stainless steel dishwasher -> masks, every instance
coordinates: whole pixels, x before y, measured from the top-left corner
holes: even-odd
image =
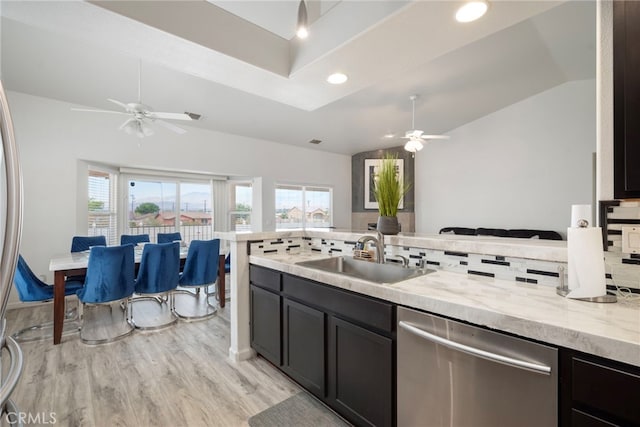
[[[558,417],[558,398],[557,349],[548,346],[413,310],[398,307],[397,353],[397,399],[398,427],[481,427],[556,426]]]

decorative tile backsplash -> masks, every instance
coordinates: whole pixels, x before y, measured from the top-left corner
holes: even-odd
[[[605,258],[607,278],[607,284],[636,289],[640,289],[640,254],[628,254],[622,253],[622,227],[629,226],[640,226],[640,201],[602,201],[600,210],[601,214],[601,224],[603,229],[606,252],[605,253]]]
[[[566,284],[567,276],[567,263],[490,255],[398,246],[385,245],[386,262],[403,263],[403,258],[407,259],[410,267],[422,266],[433,269],[512,281],[516,283],[524,283],[555,287],[560,285],[562,274]],[[293,254],[304,251],[333,255],[352,256],[357,242],[313,237],[296,237],[290,238],[257,240],[248,242],[248,254]],[[606,253],[607,286],[614,289],[614,285],[640,290],[640,264],[629,264],[624,261],[628,259],[640,261],[640,257],[629,258],[621,253]],[[375,251],[375,247],[368,245],[369,250]]]

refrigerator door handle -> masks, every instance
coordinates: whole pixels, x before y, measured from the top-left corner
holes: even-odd
[[[8,102],[1,81],[0,84],[0,133],[6,174],[6,221],[2,254],[0,261],[0,319],[4,319],[9,297],[13,282],[18,255],[22,225],[22,177],[18,154],[14,136],[13,126],[9,110]]]
[[[487,360],[509,366],[533,372],[544,375],[551,375],[551,367],[544,365],[525,361],[487,351],[456,342],[436,335],[419,328],[412,324],[405,321],[398,322],[399,327],[414,335],[418,336],[424,339],[467,354]]]

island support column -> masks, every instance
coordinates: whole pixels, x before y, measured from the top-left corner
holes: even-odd
[[[250,298],[249,275],[249,257],[247,253],[247,242],[232,240],[230,243],[231,259],[231,269],[230,278],[231,282],[230,321],[230,341],[229,356],[232,361],[236,362],[249,359],[255,356],[256,352],[250,347]]]

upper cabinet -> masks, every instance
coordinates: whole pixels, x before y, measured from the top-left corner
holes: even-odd
[[[634,1],[614,1],[613,6],[613,52],[614,74],[614,197],[619,199],[640,197],[640,50],[637,45],[640,38],[640,2]]]

